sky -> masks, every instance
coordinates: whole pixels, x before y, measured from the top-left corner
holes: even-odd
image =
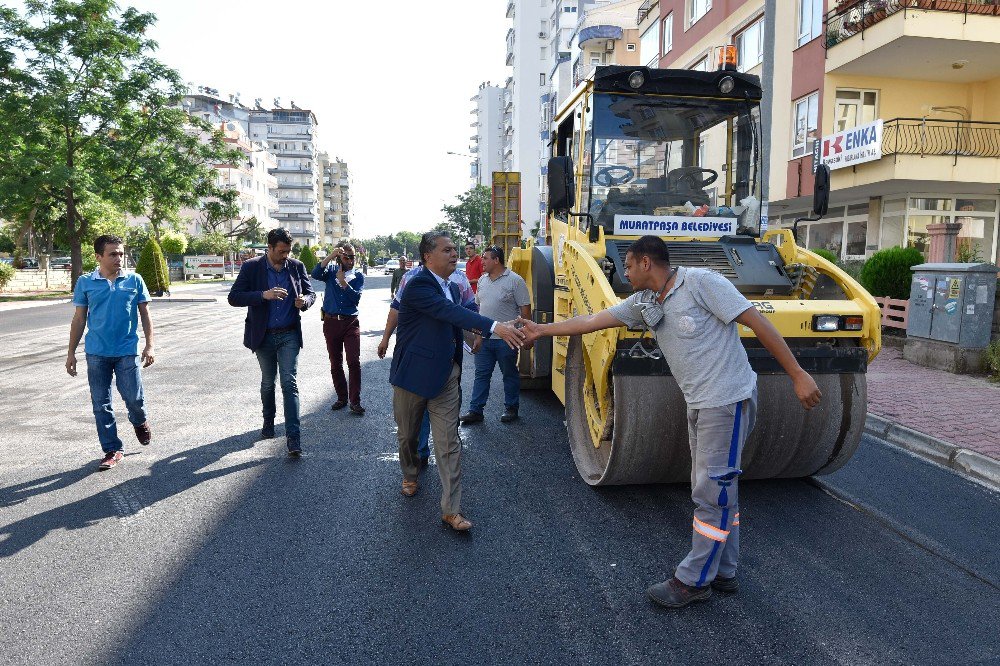
[[[180,72],[185,81],[218,89],[220,93],[239,92],[244,105],[259,97],[267,107],[275,97],[315,112],[319,125],[319,148],[347,161],[351,176],[351,214],[354,237],[363,238],[404,230],[424,232],[442,220],[441,207],[472,186],[469,158],[447,155],[448,151],[468,153],[474,131],[471,99],[485,80],[502,86],[511,69],[505,66],[506,0],[387,0],[371,3],[352,0],[316,0],[216,2],[201,0],[120,0],[118,4],[157,14],[158,20],[150,35],[159,43],[157,58]]]

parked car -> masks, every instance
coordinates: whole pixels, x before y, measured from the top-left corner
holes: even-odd
[[[465,275],[466,265],[468,263],[464,260],[459,260],[456,266],[456,270],[461,272]]]
[[[72,265],[71,262],[72,262],[71,257],[54,257],[50,260],[49,265],[51,269],[70,269]]]
[[[400,263],[398,259],[391,259],[386,262],[384,269],[384,274],[388,275],[392,274],[394,270],[398,269],[400,267]]]

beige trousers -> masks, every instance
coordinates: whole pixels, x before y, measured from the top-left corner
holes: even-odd
[[[424,410],[429,412],[434,450],[442,488],[441,506],[443,515],[461,513],[461,445],[458,435],[458,420],[461,403],[460,384],[460,367],[453,362],[452,371],[442,391],[435,398],[428,399],[398,387],[393,387],[393,408],[398,430],[399,454],[400,464],[404,480],[416,482],[419,472],[419,461],[417,452],[419,432]]]

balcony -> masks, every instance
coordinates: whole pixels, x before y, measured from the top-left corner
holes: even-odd
[[[514,47],[516,38],[514,29],[512,27],[508,32],[506,38],[506,65],[512,66],[514,61]]]
[[[959,83],[987,80],[1000,76],[1000,4],[987,4],[987,0],[968,2],[945,0],[858,0],[843,2],[824,17],[827,73]]]
[[[1000,122],[930,120],[919,118],[898,118],[883,121],[882,159],[856,165],[852,168],[835,169],[832,173],[832,189],[839,190],[854,187],[866,187],[866,194],[875,195],[887,193],[886,184],[893,191],[898,191],[898,181],[908,181],[910,191],[973,192],[995,193],[1000,174]],[[888,181],[897,181],[894,186]]]
[[[659,0],[644,0],[638,9],[637,21],[637,25],[642,23],[649,15],[654,7],[658,6]]]
[[[515,0],[509,0],[507,5],[505,17],[509,19],[513,19],[515,14]]]

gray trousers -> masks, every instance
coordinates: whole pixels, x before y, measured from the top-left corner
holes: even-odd
[[[741,473],[740,463],[743,446],[755,423],[757,396],[756,388],[751,397],[744,401],[716,408],[689,410],[687,414],[692,463],[692,499],[695,505],[691,550],[675,571],[676,578],[687,585],[702,586],[709,584],[718,576],[728,578],[736,575],[739,552],[739,523],[738,478]]]
[[[429,413],[435,456],[442,487],[442,515],[461,513],[461,444],[458,433],[458,421],[461,404],[460,367],[453,362],[450,376],[441,392],[433,398],[428,399],[398,387],[393,387],[393,408],[398,430],[399,458],[404,481],[416,481],[419,473],[418,442],[421,423],[425,410]]]

